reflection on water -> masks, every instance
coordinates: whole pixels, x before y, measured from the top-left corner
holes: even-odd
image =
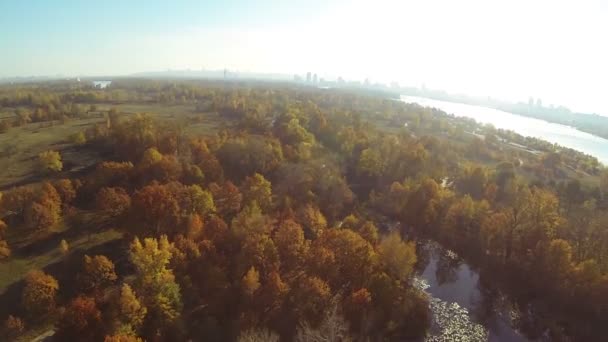
[[[433,314],[433,320],[430,335],[424,340],[428,342],[468,341],[475,342],[488,340],[488,333],[486,328],[479,324],[472,322],[468,311],[460,306],[458,303],[449,303],[440,299],[435,297],[427,291],[430,286],[423,278],[416,278],[413,285],[425,292],[429,297],[429,303],[430,309]]]
[[[492,124],[494,127],[513,131],[524,136],[536,137],[541,139],[580,151],[595,157],[604,164],[608,164],[608,140],[585,132],[580,131],[572,127],[518,115],[494,109],[484,107],[411,96],[401,96],[402,101],[410,103],[416,103],[423,106],[436,108],[459,117],[467,117],[475,120],[480,123],[487,124]]]
[[[94,86],[94,87],[103,89],[110,85],[113,82],[111,81],[94,81],[92,82]]]
[[[430,308],[433,314],[433,322],[431,331],[427,341],[528,341],[514,327],[518,318],[517,311],[512,309],[508,300],[497,292],[486,288],[481,284],[479,274],[473,270],[457,255],[451,251],[445,250],[435,243],[429,242],[419,243],[418,247],[421,270],[419,277],[415,279],[414,285],[428,294],[430,301]]]

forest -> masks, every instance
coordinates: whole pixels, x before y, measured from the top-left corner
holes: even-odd
[[[284,83],[130,79],[124,78],[101,90],[85,82],[63,81],[0,86],[0,195],[0,340],[26,341],[48,332],[53,341],[418,341],[429,337],[432,321],[428,297],[415,283],[420,260],[416,239],[423,238],[438,242],[484,272],[525,311],[532,306],[544,328],[522,330],[529,339],[547,338],[557,341],[601,341],[605,335],[608,310],[608,174],[595,158],[555,145],[451,116],[438,110],[400,102],[376,92],[318,88]]]

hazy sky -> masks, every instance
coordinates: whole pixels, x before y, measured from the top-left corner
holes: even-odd
[[[608,114],[608,0],[506,0],[502,1],[482,0],[380,0],[366,1],[324,0],[293,1],[279,0],[253,1],[168,1],[106,0],[102,1],[50,0],[1,0],[0,5],[0,77],[43,75],[112,75],[172,69],[230,69],[268,72],[301,73],[312,71],[319,74],[386,82],[397,81],[405,85],[425,86],[476,95],[487,95],[510,100],[527,100],[528,96],[541,97],[544,103],[562,104],[577,110]]]

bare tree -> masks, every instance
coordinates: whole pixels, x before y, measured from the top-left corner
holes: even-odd
[[[260,329],[249,329],[245,331],[241,332],[238,338],[238,342],[279,342],[279,336],[275,333],[264,328]]]
[[[298,342],[348,342],[352,341],[352,337],[350,336],[348,324],[342,315],[338,311],[338,307],[335,303],[326,313],[321,323],[318,328],[314,328],[306,321],[300,324],[297,330],[295,341]]]

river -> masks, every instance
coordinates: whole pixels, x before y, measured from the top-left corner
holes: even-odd
[[[585,132],[580,131],[572,127],[514,114],[490,108],[472,105],[436,100],[426,98],[402,95],[401,100],[408,103],[416,103],[423,106],[432,107],[439,109],[455,116],[472,118],[480,123],[486,124],[490,124],[497,128],[511,130],[524,136],[528,136],[537,138],[582,152],[595,157],[604,164],[608,166],[608,140]]]

